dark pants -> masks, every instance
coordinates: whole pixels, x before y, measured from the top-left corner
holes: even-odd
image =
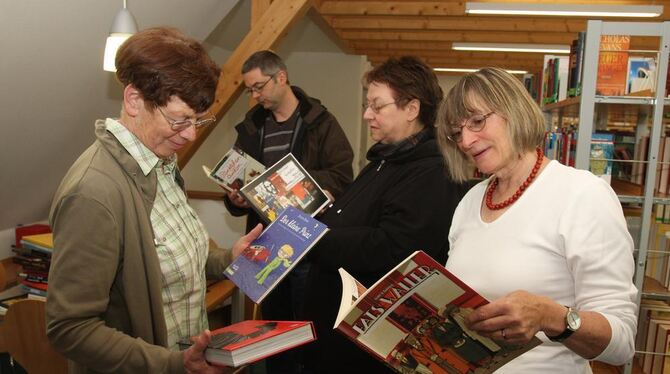
[[[262,318],[266,320],[272,320],[297,321],[304,320],[304,310],[306,282],[311,264],[305,259],[296,265],[280,283],[261,303]],[[290,374],[301,373],[303,360],[301,348],[296,348],[268,358],[267,357],[266,362],[267,374]]]

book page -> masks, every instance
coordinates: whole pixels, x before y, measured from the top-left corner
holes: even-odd
[[[338,271],[340,275],[342,283],[342,296],[340,306],[337,317],[335,321],[334,328],[336,328],[348,312],[353,304],[354,304],[367,289],[351,275],[342,268],[340,267]]]

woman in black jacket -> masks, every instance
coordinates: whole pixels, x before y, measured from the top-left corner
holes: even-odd
[[[367,73],[363,80],[367,90],[367,102],[363,107],[371,138],[377,142],[368,151],[367,158],[370,162],[344,193],[321,218],[331,229],[312,252],[313,263],[308,280],[308,287],[305,305],[306,319],[315,321],[318,340],[307,347],[306,366],[311,373],[375,372],[391,371],[333,329],[341,297],[341,283],[337,268],[342,267],[366,286],[370,286],[415,250],[423,250],[441,263],[445,262],[448,249],[447,237],[453,213],[463,193],[462,186],[452,182],[446,174],[442,157],[435,139],[434,126],[437,111],[443,95],[435,75],[429,67],[415,57],[403,57],[398,59],[392,58]]]

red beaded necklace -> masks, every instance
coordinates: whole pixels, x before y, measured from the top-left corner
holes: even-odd
[[[499,210],[507,207],[515,202],[523,193],[535,178],[541,166],[543,159],[543,155],[541,149],[537,148],[536,152],[537,154],[537,160],[530,174],[524,182],[511,197],[501,203],[495,204],[492,201],[492,196],[498,185],[498,177],[492,180],[486,193],[485,202],[488,209],[493,210]]]

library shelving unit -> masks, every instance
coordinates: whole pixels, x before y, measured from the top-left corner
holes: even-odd
[[[644,168],[645,178],[644,184],[640,186],[632,186],[620,183],[611,183],[623,204],[635,204],[639,205],[640,224],[639,233],[634,233],[637,245],[636,254],[634,283],[640,291],[637,301],[638,307],[642,298],[670,301],[670,293],[667,288],[649,279],[645,279],[645,269],[649,248],[654,204],[670,205],[670,197],[656,194],[654,192],[660,142],[664,126],[663,122],[664,108],[670,105],[670,100],[665,98],[665,89],[668,66],[668,54],[670,42],[670,22],[606,22],[588,20],[584,53],[581,96],[577,98],[570,98],[561,102],[547,105],[543,108],[548,118],[557,117],[560,126],[564,116],[576,117],[578,124],[578,133],[575,156],[575,167],[589,170],[592,134],[602,118],[596,119],[598,113],[607,115],[608,108],[623,112],[642,111],[646,113],[644,123],[639,122],[631,128],[636,129],[643,127],[649,132],[648,150]],[[652,42],[658,40],[658,47],[654,49],[656,64],[656,92],[647,97],[617,96],[596,96],[596,87],[600,49],[600,40],[602,35],[627,35],[644,39]],[[638,372],[637,368],[633,372],[633,361],[624,366],[624,373]],[[632,50],[628,53],[643,52],[649,53],[649,50]]]

